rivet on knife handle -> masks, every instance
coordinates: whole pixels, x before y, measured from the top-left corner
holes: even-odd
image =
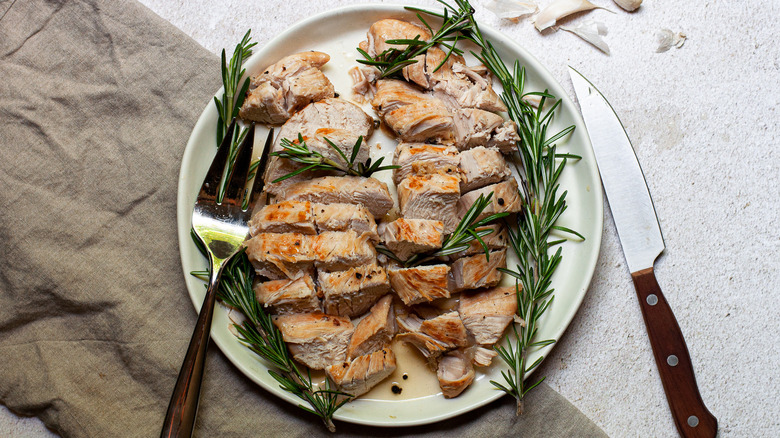
[[[705,406],[698,389],[689,353],[681,331],[669,305],[664,297],[655,277],[653,267],[632,273],[633,279],[650,341],[665,393],[679,433],[684,437],[714,437],[717,433],[717,420]]]

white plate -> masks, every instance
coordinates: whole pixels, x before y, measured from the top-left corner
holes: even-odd
[[[559,142],[559,150],[581,155],[583,160],[568,165],[561,179],[562,190],[568,190],[568,209],[558,223],[578,231],[586,237],[585,242],[568,242],[563,245],[563,260],[554,277],[555,299],[541,321],[538,339],[559,339],[576,313],[589,285],[596,263],[602,234],[603,206],[601,185],[590,144],[581,117],[563,89],[543,66],[521,47],[502,34],[486,26],[482,26],[483,34],[493,43],[504,60],[512,63],[518,58],[527,71],[527,90],[548,90],[564,101],[549,132],[556,132],[574,123],[577,128],[567,141]],[[330,54],[332,59],[324,70],[343,97],[350,97],[350,83],[346,70],[355,63],[357,44],[363,39],[371,23],[382,18],[414,18],[401,7],[386,5],[362,5],[336,9],[299,22],[258,50],[245,64],[248,74],[254,74],[284,56],[306,50],[319,50]],[[503,392],[495,390],[488,380],[501,380],[500,371],[506,366],[497,358],[493,367],[479,373],[473,385],[457,398],[447,399],[435,394],[404,400],[354,400],[337,412],[336,419],[361,424],[380,426],[405,426],[432,423],[470,411],[502,396]],[[199,310],[206,291],[202,282],[190,276],[189,271],[204,269],[206,263],[190,238],[192,208],[201,183],[215,153],[215,132],[218,115],[213,103],[209,103],[196,124],[184,152],[179,182],[178,205],[178,234],[184,274],[193,305]],[[301,401],[281,389],[261,360],[238,341],[228,329],[229,321],[225,308],[217,307],[212,325],[212,338],[233,364],[260,386],[291,403],[297,404]],[[372,156],[391,154],[394,143],[377,131],[369,143],[387,145],[380,150],[371,147]],[[550,352],[552,345],[530,354],[529,363]],[[264,141],[266,130],[258,129],[256,140],[260,145]]]

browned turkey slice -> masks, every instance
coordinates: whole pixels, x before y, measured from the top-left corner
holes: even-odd
[[[258,274],[273,279],[296,279],[312,271],[315,257],[312,248],[312,242],[315,237],[298,233],[286,233],[282,234],[272,233],[260,233],[245,242],[247,256],[254,266]]]
[[[423,175],[436,173],[457,176],[460,174],[459,169],[459,155],[456,147],[418,143],[400,143],[395,150],[393,160],[393,164],[401,167],[393,170],[393,181],[397,185],[406,177],[412,175]]]
[[[451,266],[452,278],[451,290],[455,291],[460,291],[468,289],[473,289],[496,286],[501,281],[501,272],[497,268],[506,268],[506,249],[501,250],[490,251],[489,256],[489,260],[485,253],[478,254],[461,258],[454,261]]]
[[[347,347],[354,328],[349,318],[319,313],[303,313],[301,314],[282,315],[274,317],[274,323],[279,329],[294,359],[313,369],[325,369],[328,365],[339,364],[345,361]]]
[[[457,227],[459,220],[457,208],[460,197],[460,177],[434,174],[422,176],[410,176],[404,179],[398,187],[399,202],[402,215],[406,218],[437,220],[444,224],[444,234],[451,233]]]
[[[421,142],[432,140],[446,139],[450,137],[454,125],[453,118],[445,104],[437,99],[430,99],[403,106],[384,114],[384,119],[387,124],[402,140],[410,142]]]
[[[515,179],[510,179],[499,183],[491,185],[475,190],[463,194],[458,202],[457,208],[459,217],[462,217],[479,197],[481,194],[485,197],[492,193],[491,203],[485,208],[479,218],[483,218],[493,214],[504,212],[516,213],[522,210],[522,200],[519,193],[517,183]]]
[[[379,115],[383,116],[404,106],[430,101],[436,99],[430,94],[426,93],[418,87],[413,84],[404,81],[393,79],[381,79],[376,82],[376,91],[372,101],[372,105]]]
[[[374,246],[370,241],[370,234],[364,234],[358,235],[353,229],[343,232],[326,231],[312,238],[311,248],[317,268],[328,271],[338,271],[355,267],[375,263],[376,259],[376,251]]]
[[[423,320],[418,331],[433,338],[449,348],[463,347],[469,345],[469,340],[466,328],[458,313],[459,312],[452,311],[430,319]]]
[[[402,50],[406,49],[406,45],[392,45],[387,43],[386,40],[407,39],[413,39],[418,38],[422,41],[427,41],[431,39],[432,35],[427,29],[409,22],[395,19],[382,19],[372,24],[367,33],[367,42],[361,44],[361,48],[373,57],[391,48]]]
[[[495,350],[491,348],[487,348],[479,346],[473,346],[473,362],[475,366],[482,367],[486,367],[491,365],[492,361],[498,354]]]
[[[459,167],[461,172],[461,184],[460,182],[461,193],[465,193],[485,186],[491,184],[497,183],[510,177],[511,173],[506,161],[498,149],[492,148],[487,148],[480,146],[461,152],[460,155]]]
[[[239,115],[242,119],[272,124],[281,124],[290,118],[295,112],[300,110],[311,102],[334,97],[334,88],[332,84],[320,69],[326,63],[330,60],[330,56],[321,52],[312,51],[299,53],[285,57],[265,69],[262,74],[251,78],[248,95],[239,111]]]
[[[493,232],[481,238],[485,246],[490,250],[494,250],[506,248],[508,243],[508,234],[506,229],[500,224],[491,224],[476,229],[477,231],[490,230]],[[448,258],[451,260],[455,260],[466,256],[475,255],[480,253],[484,253],[484,248],[480,242],[477,239],[470,241],[469,246],[466,250],[453,254]]]
[[[376,222],[374,217],[369,210],[361,205],[347,204],[313,204],[312,208],[315,224],[319,232],[332,231],[342,231],[353,230],[359,235],[366,233],[370,234],[370,239],[375,242],[379,241]]]
[[[361,315],[367,311],[379,298],[390,291],[390,286],[385,269],[373,263],[343,271],[331,272],[320,271],[318,278],[324,301],[324,308],[327,313],[353,317]]]
[[[443,265],[422,266],[407,268],[392,268],[388,270],[389,279],[393,289],[405,304],[409,305],[432,301],[441,298],[447,298],[451,295],[448,286],[448,278],[450,271],[450,266],[441,264]]]
[[[506,111],[506,107],[492,88],[492,79],[484,66],[467,67],[463,58],[457,55],[451,55],[447,59],[447,53],[437,47],[429,48],[426,54],[417,57],[418,62],[405,67],[403,71],[404,77],[426,89],[444,93],[455,99],[460,107],[467,108],[476,108],[489,111],[499,112]]]
[[[420,331],[423,321],[417,315],[411,314],[402,314],[397,316],[398,329],[400,333],[395,337],[398,341],[407,343],[417,348],[428,361],[429,365],[434,365],[436,358],[448,350],[452,348],[452,346],[442,341],[435,339],[431,336]]]
[[[382,218],[392,207],[394,203],[386,184],[373,178],[346,176],[344,177],[325,177],[315,178],[293,184],[285,190],[282,197],[289,200],[309,201],[313,203],[326,204],[354,204],[363,206],[376,218]]]
[[[316,233],[314,218],[312,214],[312,204],[306,201],[286,201],[275,204],[267,205],[254,214],[249,223],[250,235],[254,236],[260,233],[296,233],[312,235]]]
[[[396,363],[395,356],[392,349],[388,347],[375,352],[360,356],[349,362],[331,365],[326,368],[326,373],[330,379],[334,382],[339,390],[350,394],[356,397],[365,393],[389,376],[396,370]]]
[[[392,222],[382,224],[381,239],[385,244],[396,256],[402,260],[406,260],[414,254],[421,253],[437,249],[442,247],[444,226],[442,222],[438,221],[423,219],[412,219],[400,218]]]
[[[357,325],[350,341],[347,352],[348,361],[363,355],[377,351],[389,346],[392,339],[396,332],[395,315],[393,311],[392,295],[387,294],[371,307],[370,312]]]
[[[310,104],[292,116],[281,128],[275,140],[273,152],[283,151],[281,144],[283,138],[298,144],[300,134],[309,149],[337,162],[344,163],[343,159],[326,140],[330,141],[349,158],[354,145],[361,136],[366,141],[373,131],[373,119],[354,103],[338,98],[329,98]],[[323,175],[323,171],[317,172],[307,171],[277,183],[272,182],[306,165],[287,159],[273,156],[269,158],[268,168],[265,174],[266,190],[277,197],[287,187],[296,182]],[[364,142],[356,158],[356,162],[365,162],[369,156],[369,146]]]
[[[257,300],[266,308],[271,307],[276,314],[309,313],[321,311],[321,306],[315,290],[315,286],[312,279],[309,275],[305,275],[295,280],[285,279],[257,283],[254,288]]]
[[[500,287],[473,293],[463,293],[460,299],[458,312],[465,326],[479,344],[490,345],[498,342],[506,328],[513,320],[517,309],[517,301],[515,287]]]

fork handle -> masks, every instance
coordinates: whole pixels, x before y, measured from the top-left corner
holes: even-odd
[[[161,433],[161,438],[182,437],[191,437],[196,416],[203,373],[205,365],[206,353],[210,338],[210,331],[216,298],[217,289],[222,270],[220,266],[210,280],[206,295],[185,357],[173,391]]]

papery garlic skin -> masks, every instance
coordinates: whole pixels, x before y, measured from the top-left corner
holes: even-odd
[[[535,17],[534,22],[536,28],[540,32],[556,24],[557,20],[578,12],[586,11],[599,8],[604,9],[586,0],[556,0],[549,4]]]
[[[608,55],[611,53],[606,42],[601,37],[607,34],[606,24],[592,20],[587,20],[573,27],[561,26],[560,29],[567,31],[576,35]]]
[[[656,53],[660,53],[668,51],[672,47],[681,48],[685,42],[687,37],[685,33],[679,32],[675,34],[674,32],[668,29],[662,29],[657,32],[656,37],[658,44],[656,51]]]
[[[625,10],[630,12],[634,11],[640,7],[642,0],[613,0],[618,6]]]
[[[538,7],[536,3],[532,1],[498,0],[490,0],[485,4],[485,8],[493,13],[500,18],[514,20],[536,13],[538,11]]]

